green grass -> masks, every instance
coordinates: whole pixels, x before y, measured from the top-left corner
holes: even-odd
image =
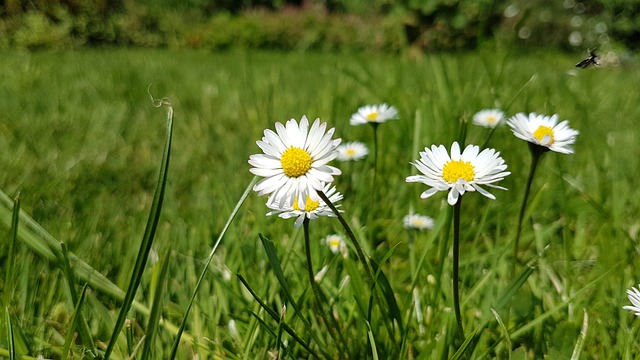
[[[345,195],[342,210],[368,254],[382,264],[404,321],[404,334],[386,326],[389,317],[376,305],[370,324],[359,307],[367,305],[366,280],[352,248],[349,260],[333,256],[319,239],[342,228],[334,218],[311,222],[312,252],[315,271],[330,265],[320,289],[331,299],[344,341],[334,340],[313,315],[313,300],[306,275],[302,231],[294,229],[293,222],[266,216],[265,199],[251,193],[221,241],[189,315],[177,358],[264,358],[285,339],[287,358],[306,358],[309,352],[285,329],[288,325],[319,357],[358,358],[382,358],[448,358],[456,352],[451,290],[451,260],[448,254],[447,207],[444,193],[421,201],[422,185],[404,183],[412,168],[414,136],[420,149],[435,143],[449,145],[457,138],[461,120],[484,108],[509,106],[507,112],[557,113],[580,132],[573,155],[546,154],[534,181],[520,246],[535,267],[502,307],[502,297],[515,279],[510,274],[510,253],[529,163],[527,145],[501,126],[488,144],[500,151],[512,173],[502,183],[509,191],[494,190],[495,202],[473,193],[466,195],[462,213],[461,276],[462,316],[468,333],[484,324],[472,357],[569,358],[579,342],[583,357],[632,359],[639,356],[638,320],[621,306],[629,304],[624,290],[640,283],[640,271],[637,266],[640,192],[637,177],[639,166],[637,86],[640,82],[638,67],[589,69],[569,75],[577,58],[562,53],[490,51],[455,55],[431,55],[416,59],[387,56],[257,53],[172,52],[155,50],[108,50],[79,52],[7,53],[0,60],[0,189],[13,198],[19,191],[21,208],[73,254],[121,288],[127,289],[149,214],[165,138],[165,112],[152,106],[146,88],[156,97],[168,96],[175,111],[172,152],[162,213],[152,248],[160,255],[170,248],[170,262],[148,263],[136,299],[148,312],[135,305],[128,315],[134,325],[122,333],[113,358],[128,357],[127,334],[134,348],[145,334],[163,263],[168,269],[162,316],[165,322],[155,330],[152,358],[166,358],[212,246],[251,178],[247,161],[264,129],[302,115],[327,121],[344,141],[358,140],[370,143],[370,128],[349,126],[349,117],[360,105],[387,102],[399,108],[401,119],[379,127],[378,202],[370,202],[372,157],[360,163],[334,164],[344,171],[335,183]],[[11,204],[0,220],[6,234],[0,246],[0,265],[4,274],[12,266],[13,278],[0,282],[7,315],[1,317],[0,355],[9,356],[9,334],[17,354],[61,358],[77,304],[69,293],[63,261],[40,255],[21,236],[10,253]],[[111,292],[89,287],[81,306],[96,348],[105,350],[121,305]],[[418,235],[411,254],[401,218],[411,210],[436,218],[437,230]],[[286,302],[288,310],[283,320],[272,320],[234,274],[240,274],[261,301],[278,314]],[[466,143],[482,144],[486,131],[469,125]],[[258,234],[273,241],[278,259],[268,256]],[[91,347],[77,338],[71,348],[76,356]],[[424,323],[416,322],[413,301],[418,297]],[[288,291],[274,271],[273,261],[280,263]],[[586,336],[579,340],[585,312],[589,315]],[[415,116],[419,114],[420,134],[414,134]],[[229,320],[235,320],[237,335],[229,332]],[[411,257],[423,265],[412,273]],[[78,281],[74,291],[81,293],[84,282]],[[351,283],[339,288],[346,273]],[[290,294],[301,313],[291,306]]]

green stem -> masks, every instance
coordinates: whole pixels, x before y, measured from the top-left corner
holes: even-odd
[[[373,137],[374,159],[373,180],[373,187],[375,193],[376,185],[376,176],[377,172],[378,156],[378,138],[377,133],[378,123],[371,123],[373,131]]]
[[[460,231],[460,210],[462,199],[460,196],[454,207],[454,212],[453,216],[454,228],[453,251],[453,285],[454,307],[458,331],[461,342],[465,341],[464,331],[461,316],[459,296],[459,253]]]
[[[512,274],[516,273],[515,272],[515,266],[518,261],[518,256],[519,244],[526,207],[533,179],[538,165],[544,150],[538,149],[541,147],[530,143],[530,150],[532,158],[529,174],[527,181],[524,195],[519,214],[517,227],[516,234],[514,242],[514,257],[512,267]]]
[[[309,225],[309,218],[304,218],[303,224],[303,228],[305,243],[305,250],[307,266],[307,271],[310,283],[313,293],[316,305],[320,313],[324,314],[322,302],[319,289],[317,284],[314,278],[315,276],[313,270],[311,254],[310,248]],[[329,326],[329,324],[326,325]]]

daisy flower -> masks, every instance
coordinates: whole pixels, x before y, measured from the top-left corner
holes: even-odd
[[[280,206],[277,201],[268,200],[267,206],[274,211],[268,212],[266,216],[277,215],[283,219],[296,218],[294,226],[299,227],[302,225],[305,218],[311,219],[315,219],[322,216],[336,217],[331,209],[322,199],[314,200],[308,195],[304,198],[295,197],[292,201],[287,200]],[[343,199],[343,195],[337,191],[335,187],[330,184],[325,184],[322,190],[327,197],[336,207],[342,206],[336,203]]]
[[[432,229],[434,226],[434,219],[428,216],[417,214],[409,214],[403,217],[403,223],[405,228],[411,230],[418,230],[422,231]]]
[[[385,103],[378,105],[368,105],[360,107],[357,112],[352,115],[350,119],[350,125],[360,125],[370,123],[381,123],[385,122],[389,120],[397,119],[398,115],[398,112],[396,108]]]
[[[628,297],[632,304],[633,305],[624,306],[623,309],[633,311],[636,316],[640,316],[640,292],[637,288],[633,287],[632,288],[632,289],[627,290]]]
[[[514,135],[519,138],[540,146],[556,152],[567,154],[573,153],[572,144],[574,143],[579,132],[569,127],[567,119],[558,124],[558,115],[547,116],[534,113],[527,115],[523,113],[518,113],[507,121],[508,124],[511,128]]]
[[[358,142],[349,142],[342,144],[337,147],[338,153],[337,160],[342,161],[358,160],[362,159],[368,155],[368,149],[364,143]]]
[[[498,109],[485,109],[480,111],[473,115],[473,123],[476,125],[485,127],[490,128],[494,128],[503,121],[505,117],[504,112]]]
[[[323,241],[329,248],[333,254],[337,254],[339,251],[345,259],[348,255],[348,248],[344,240],[343,236],[337,234],[333,234],[327,236]]]
[[[333,176],[342,174],[340,170],[327,164],[338,156],[337,146],[341,143],[341,139],[332,139],[335,128],[326,131],[327,124],[316,119],[310,128],[307,118],[303,116],[299,123],[293,118],[284,125],[279,122],[275,124],[276,131],[265,129],[263,139],[256,142],[264,153],[251,155],[248,163],[254,167],[249,170],[253,174],[264,178],[252,188],[261,195],[270,194],[269,202],[276,202],[279,206],[287,202],[292,205],[294,198],[304,199],[309,196],[312,201],[318,201],[317,190],[322,190],[325,183],[333,182]]]
[[[442,145],[438,146],[432,145],[430,149],[426,147],[424,152],[420,152],[421,158],[412,164],[423,174],[406,177],[406,182],[420,182],[432,187],[421,194],[421,198],[427,198],[439,191],[448,191],[448,203],[452,205],[456,204],[459,197],[468,191],[476,191],[492,200],[496,198],[480,185],[507,190],[494,184],[511,173],[504,170],[508,167],[495,149],[484,149],[481,153],[478,146],[468,145],[461,154],[459,144],[455,141],[451,147],[451,155],[448,154],[446,148]]]

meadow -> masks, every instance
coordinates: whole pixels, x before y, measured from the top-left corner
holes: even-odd
[[[136,262],[156,191],[167,130],[167,109],[154,107],[150,97],[169,99],[174,112],[171,150],[163,203],[150,255],[126,323],[110,357],[167,359],[202,271],[207,267],[186,321],[176,359],[365,358],[395,359],[496,358],[523,359],[632,359],[640,356],[639,319],[622,307],[630,304],[625,291],[640,282],[638,231],[640,148],[638,137],[640,73],[636,64],[576,70],[579,54],[487,48],[471,53],[435,54],[413,57],[396,55],[177,51],[130,49],[57,52],[9,52],[0,58],[0,227],[4,233],[0,248],[3,302],[0,356],[51,359],[100,357],[109,342]],[[265,198],[252,191],[239,203],[252,181],[248,156],[261,152],[255,142],[278,121],[320,118],[336,129],[334,137],[371,144],[371,128],[350,126],[349,119],[359,106],[386,102],[398,108],[400,118],[379,126],[375,184],[372,155],[359,162],[331,162],[343,171],[334,184],[345,195],[340,209],[367,254],[382,268],[385,279],[371,292],[352,245],[347,258],[333,254],[321,239],[344,230],[336,218],[319,218],[309,225],[314,272],[328,266],[320,283],[326,315],[334,320],[332,328],[316,310],[307,272],[302,228],[268,213]],[[501,108],[510,116],[519,112],[557,114],[579,132],[574,154],[546,153],[536,173],[521,233],[519,263],[514,265],[512,250],[530,160],[526,142],[514,137],[507,126],[498,126],[486,145],[501,152],[511,174],[499,184],[509,190],[491,190],[497,200],[467,192],[461,214],[460,275],[461,309],[468,342],[457,341],[451,291],[451,209],[443,192],[420,200],[424,186],[404,181],[416,172],[411,163],[424,147],[462,141],[483,146],[490,131],[470,124],[472,114],[486,108]],[[435,218],[434,230],[408,233],[401,219],[411,211]],[[14,201],[19,196],[21,213],[15,237],[12,231]],[[78,312],[85,318],[87,334],[79,329]],[[222,234],[221,241],[208,264],[211,249]],[[238,204],[237,215],[224,228]]]

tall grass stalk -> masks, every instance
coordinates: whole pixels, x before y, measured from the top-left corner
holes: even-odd
[[[115,347],[116,343],[129,311],[142,278],[144,271],[155,236],[157,227],[159,221],[167,180],[173,130],[173,109],[167,99],[163,99],[153,103],[157,107],[167,105],[167,111],[166,136],[163,155],[159,174],[151,209],[143,237],[126,294],[112,333],[111,338],[106,348],[104,358],[108,360]]]

